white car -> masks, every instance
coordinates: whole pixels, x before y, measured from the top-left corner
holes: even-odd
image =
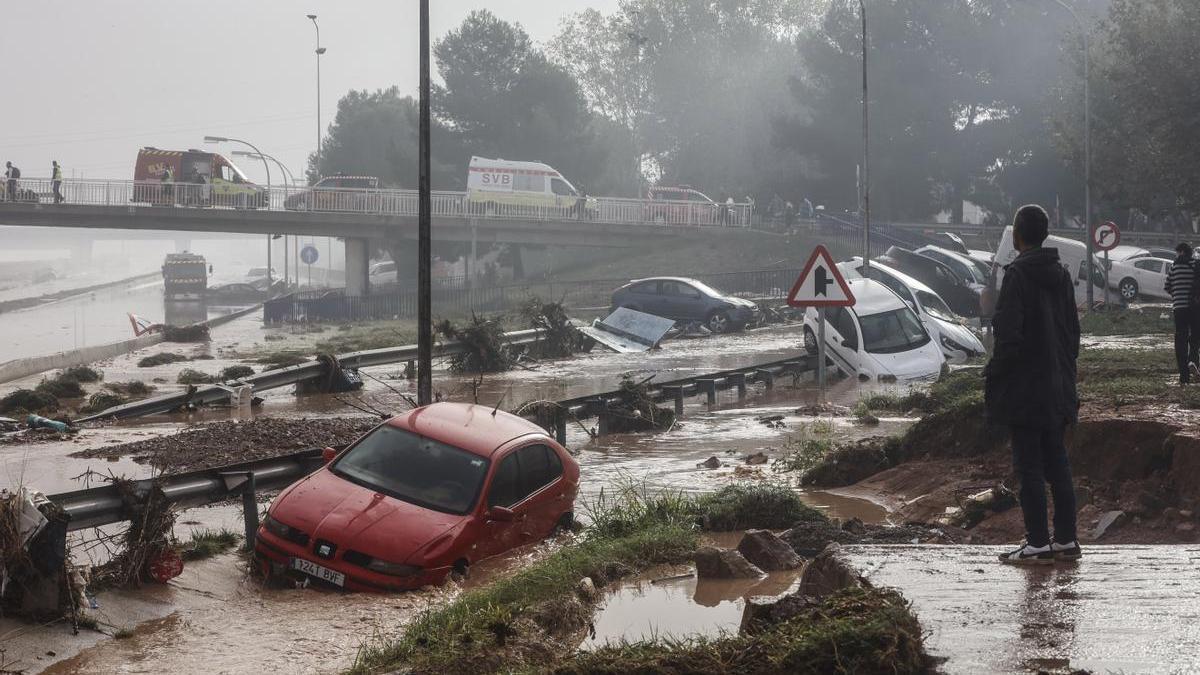
[[[987,267],[967,256],[941,247],[933,246],[925,246],[914,250],[917,254],[932,258],[946,265],[964,282],[974,290],[979,291],[986,285],[988,274]]]
[[[867,277],[885,285],[910,306],[918,315],[930,335],[939,345],[947,361],[951,363],[962,363],[974,357],[986,355],[986,350],[979,337],[966,323],[963,319],[952,312],[939,295],[920,281],[899,271],[876,262],[872,262]],[[849,278],[863,278],[862,257],[854,257],[851,262],[839,263],[838,268]]]
[[[1160,258],[1138,257],[1123,261],[1112,261],[1109,276],[1110,287],[1118,291],[1125,302],[1132,302],[1141,296],[1157,299],[1170,300],[1171,296],[1165,289],[1166,278],[1173,261]]]
[[[851,308],[827,308],[825,332],[827,357],[842,371],[861,380],[931,380],[939,375],[945,360],[942,352],[913,310],[892,291],[877,281],[859,278],[846,280],[857,303]],[[806,350],[811,354],[817,354],[818,310],[809,307],[805,315],[804,337]]]
[[[394,261],[385,261],[372,264],[368,272],[370,285],[375,286],[397,283],[398,279],[396,264]]]

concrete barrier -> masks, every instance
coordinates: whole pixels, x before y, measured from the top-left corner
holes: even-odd
[[[119,356],[163,342],[163,334],[145,335],[121,342],[93,346],[42,356],[17,359],[0,364],[0,383],[8,382],[51,370],[61,369],[93,362]],[[219,326],[258,310],[261,304],[203,322],[211,328]]]

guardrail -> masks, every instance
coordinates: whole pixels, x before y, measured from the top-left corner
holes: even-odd
[[[56,195],[54,181],[47,178],[22,178],[0,190],[0,202],[109,206],[148,206],[178,208],[213,208],[417,217],[419,193],[414,189],[320,188],[289,186],[262,186],[222,181],[201,183],[185,182],[69,179],[60,181]],[[433,218],[570,221],[688,227],[751,227],[754,205],[668,200],[543,195],[525,197],[526,203],[507,203],[506,195],[445,191],[434,191],[431,202]]]

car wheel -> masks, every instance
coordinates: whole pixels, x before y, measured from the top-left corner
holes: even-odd
[[[574,516],[573,512],[565,512],[559,519],[556,524],[554,529],[551,533],[550,537],[555,537],[572,531],[574,526]]]
[[[708,329],[714,333],[725,333],[731,331],[733,325],[726,313],[721,311],[714,311],[708,315],[705,325]]]
[[[461,583],[468,579],[470,574],[470,566],[468,561],[464,560],[458,560],[453,566],[449,576],[450,580],[457,583]]]
[[[813,331],[809,326],[804,326],[804,347],[807,354],[811,356],[816,356],[818,352],[817,338]]]
[[[1119,285],[1119,290],[1120,294],[1125,301],[1131,302],[1137,298],[1139,293],[1139,287],[1137,281],[1132,278],[1126,278],[1121,281]]]

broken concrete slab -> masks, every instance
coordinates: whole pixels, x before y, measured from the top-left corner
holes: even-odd
[[[1127,519],[1125,511],[1108,511],[1101,515],[1097,524],[1091,535],[1091,540],[1098,540],[1110,529],[1120,527]]]

